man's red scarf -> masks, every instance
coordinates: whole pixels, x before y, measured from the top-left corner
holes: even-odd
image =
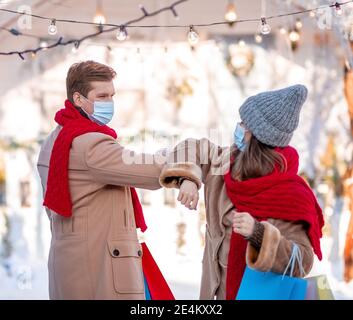
[[[84,117],[80,113],[69,100],[65,100],[65,107],[57,112],[55,116],[55,121],[63,127],[60,131],[54,143],[50,160],[47,187],[43,205],[66,218],[72,216],[72,205],[69,187],[68,171],[69,155],[73,139],[83,134],[91,132],[99,132],[110,136],[116,139],[117,137],[115,130],[105,125],[100,125]],[[150,288],[151,294],[153,299],[164,299],[168,300],[174,298],[157,265],[148,250],[147,246],[143,244],[144,253],[143,258],[143,264],[144,274]],[[130,188],[136,225],[143,232],[147,229],[141,205],[135,188]]]
[[[270,218],[291,221],[305,221],[309,225],[307,233],[314,251],[321,261],[322,255],[320,246],[321,230],[324,224],[322,212],[314,194],[304,179],[297,175],[299,163],[299,158],[298,154],[294,148],[289,146],[284,148],[275,148],[276,151],[283,155],[286,162],[287,170],[283,173],[279,172],[278,165],[271,174],[262,177],[241,181],[234,180],[229,170],[224,176],[227,194],[238,212],[249,212],[253,217],[261,221]],[[226,287],[226,300],[234,300],[237,294],[243,275],[246,265],[246,258],[245,258],[247,242],[244,237],[236,233],[232,232],[228,261]]]

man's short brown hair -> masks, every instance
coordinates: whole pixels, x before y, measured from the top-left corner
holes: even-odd
[[[66,81],[67,97],[73,103],[73,93],[78,92],[87,97],[88,92],[92,89],[91,82],[96,81],[110,81],[114,79],[117,73],[110,67],[106,65],[90,60],[73,64],[69,69],[67,75]]]

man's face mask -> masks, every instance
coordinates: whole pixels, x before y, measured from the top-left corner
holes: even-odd
[[[87,115],[91,120],[101,125],[105,125],[109,123],[112,119],[114,114],[114,102],[112,101],[96,101],[92,102],[82,95],[81,95],[85,100],[92,104],[93,104],[94,110],[93,114],[91,115],[86,112],[81,108]]]

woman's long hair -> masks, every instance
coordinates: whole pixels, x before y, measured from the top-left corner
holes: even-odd
[[[267,175],[273,172],[277,164],[279,167],[279,171],[284,173],[287,169],[287,164],[285,158],[279,153],[274,150],[274,147],[267,145],[259,141],[253,134],[244,151],[240,152],[233,144],[232,149],[232,154],[234,157],[234,162],[232,166],[232,177],[237,180],[242,181]]]

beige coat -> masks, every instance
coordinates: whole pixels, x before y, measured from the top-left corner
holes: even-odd
[[[130,191],[129,186],[148,189],[159,189],[160,185],[158,180],[162,165],[158,165],[155,160],[150,164],[124,164],[123,159],[123,152],[127,151],[115,140],[111,137],[100,133],[86,133],[74,139],[71,147],[69,161],[69,185],[73,208],[73,214],[71,218],[65,218],[46,208],[50,221],[52,236],[48,263],[49,277],[49,293],[50,299],[145,299],[143,275],[141,261],[141,246],[138,240]],[[38,160],[38,167],[44,194],[46,189],[50,157],[54,142],[62,127],[58,126],[43,143]],[[158,159],[158,163],[164,163],[162,154]]]
[[[206,209],[206,242],[202,264],[203,264],[200,295],[200,299],[225,299],[225,293],[226,273],[230,239],[232,231],[231,222],[231,212],[234,208],[226,193],[223,175],[215,174],[215,169],[229,166],[228,157],[231,149],[217,146],[206,139],[199,140],[189,139],[180,143],[168,157],[168,164],[163,168],[160,179],[161,185],[178,188],[177,177],[189,177],[200,186],[204,183],[204,193]],[[259,253],[249,242],[246,253],[246,261],[249,266],[261,271],[271,271],[283,273],[288,263],[292,249],[292,242],[298,244],[303,257],[303,266],[306,273],[311,270],[313,262],[313,251],[303,224],[299,223],[293,223],[280,220],[268,219],[264,224],[265,228],[264,237]],[[299,269],[296,265],[294,275],[299,276]]]

